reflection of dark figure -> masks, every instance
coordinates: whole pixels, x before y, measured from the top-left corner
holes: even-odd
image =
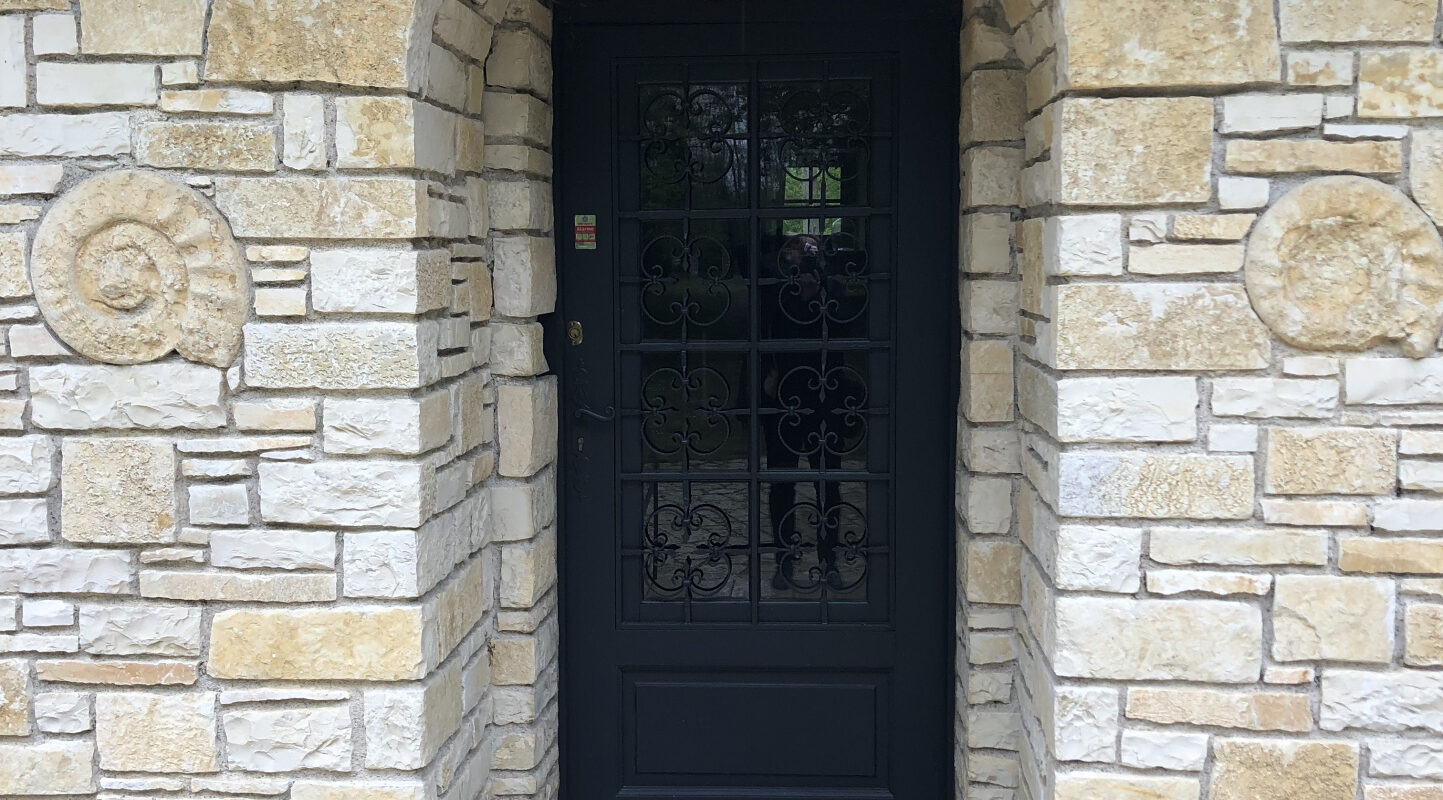
[[[842,355],[819,345],[816,349],[777,351],[762,353],[762,410],[768,469],[796,469],[804,462],[812,470],[824,473],[840,469],[845,437],[849,437],[847,401],[857,402],[856,389],[846,377]],[[772,482],[768,497],[774,542],[782,548],[771,584],[778,590],[814,588],[819,577],[835,589],[843,585],[835,564],[841,513],[840,484],[823,478],[815,481],[817,510],[806,504],[796,506],[797,482]],[[840,282],[826,274],[825,256],[817,236],[799,235],[787,239],[778,256],[779,283],[762,287],[759,299],[762,340],[770,342],[822,339],[827,312],[823,305],[845,295]],[[795,575],[796,562],[802,551],[803,532],[817,531],[817,561],[822,575]]]

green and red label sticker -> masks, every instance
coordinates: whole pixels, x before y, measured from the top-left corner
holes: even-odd
[[[574,215],[574,238],[576,250],[597,250],[597,242],[596,219],[595,215]]]

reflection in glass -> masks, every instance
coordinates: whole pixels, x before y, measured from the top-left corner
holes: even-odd
[[[763,314],[761,336],[765,339],[808,339],[865,338],[867,334],[867,311],[869,300],[869,258],[863,221],[853,218],[767,220],[762,224],[766,263],[775,265],[762,281],[761,301]]]
[[[764,83],[761,92],[762,185],[765,206],[791,206],[863,205],[868,201],[866,187],[872,126],[869,85],[863,81],[827,81]]]
[[[641,115],[642,207],[647,209],[734,208],[746,205],[748,105],[746,84],[660,84],[641,86]]]
[[[748,448],[748,400],[743,390],[746,385],[746,356],[742,354],[688,352],[648,354],[644,357],[640,401],[645,466],[652,470],[678,470],[712,468],[746,468]]]
[[[746,483],[683,483],[647,483],[646,513],[642,535],[642,564],[646,599],[746,599],[749,592],[748,563],[748,488]]]
[[[745,341],[748,337],[749,270],[748,226],[746,220],[663,220],[642,222],[640,290],[644,338],[685,341],[697,339]]]
[[[819,594],[841,600],[866,600],[869,551],[865,484],[820,480],[772,483],[766,486],[767,505],[762,514],[763,528],[770,532],[771,540],[762,559],[763,577],[768,578],[762,595],[769,599],[815,599]]]

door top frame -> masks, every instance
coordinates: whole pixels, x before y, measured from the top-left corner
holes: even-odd
[[[961,19],[961,3],[956,0],[554,0],[556,21],[560,25],[637,24],[706,24],[752,22],[785,22],[806,23],[830,16],[852,18],[864,17],[876,20],[905,20],[928,21]]]

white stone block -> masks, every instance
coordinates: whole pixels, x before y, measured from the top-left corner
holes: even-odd
[[[1322,52],[1294,51],[1287,54],[1287,70],[1289,82],[1295,85],[1314,86],[1349,86],[1353,83],[1354,71],[1354,60],[1352,52]]]
[[[1340,371],[1339,363],[1336,358],[1324,356],[1300,356],[1285,358],[1283,364],[1284,374],[1296,377],[1329,377],[1338,375]]]
[[[1111,763],[1117,761],[1117,744],[1120,692],[1115,688],[1057,686],[1049,702],[1053,703],[1053,751],[1058,760]]]
[[[449,439],[451,431],[451,409],[449,392],[442,390],[417,398],[377,399],[346,399],[326,398],[323,408],[323,443],[325,452],[343,454],[418,454],[439,447]]]
[[[346,460],[314,463],[262,462],[259,471],[261,519],[272,522],[350,527],[418,527],[428,516],[434,487],[422,465],[402,462]]]
[[[16,195],[48,195],[55,194],[64,178],[65,169],[63,164],[11,164],[0,167],[0,194],[9,196]]]
[[[17,14],[0,18],[0,107],[23,108],[27,105],[27,73],[25,17]]]
[[[155,106],[159,94],[157,66],[150,64],[109,63],[93,64],[41,62],[36,66],[37,100],[41,105],[76,107],[113,106]]]
[[[19,114],[0,117],[0,157],[79,157],[120,155],[131,152],[130,114],[122,112],[75,114]]]
[[[1391,498],[1378,501],[1373,510],[1373,525],[1377,530],[1396,533],[1405,532],[1443,532],[1443,500],[1429,500],[1402,498]]]
[[[197,90],[170,90],[162,92],[160,99],[160,110],[173,113],[202,113],[256,115],[268,115],[274,111],[274,96],[266,92],[236,89],[201,89]]]
[[[282,117],[284,145],[283,160],[286,166],[292,169],[306,171],[324,170],[327,165],[325,118],[325,99],[319,94],[287,93],[282,100]]]
[[[1345,397],[1348,404],[1385,405],[1443,404],[1443,358],[1412,359],[1408,358],[1352,358],[1345,363]]]
[[[13,545],[45,542],[49,541],[48,504],[45,498],[15,498],[11,499],[0,499],[0,545]]]
[[[1443,492],[1443,462],[1404,460],[1399,463],[1399,482],[1402,489],[1435,492]]]
[[[1126,680],[1177,680],[1251,684],[1259,680],[1262,669],[1262,618],[1258,607],[1240,602],[1212,600],[1143,600],[1063,596],[1056,600],[1056,672],[1062,677]]]
[[[1324,114],[1325,119],[1338,119],[1352,116],[1356,105],[1355,98],[1351,95],[1330,95],[1325,99]]]
[[[223,427],[226,421],[223,399],[224,372],[212,367],[181,361],[165,362],[125,366],[93,364],[38,365],[30,369],[33,421],[40,427],[65,430],[118,429],[201,429]]]
[[[0,549],[0,592],[105,594],[132,594],[133,554],[125,551],[67,548],[63,549]]]
[[[1271,187],[1270,182],[1264,178],[1229,177],[1224,176],[1218,178],[1218,198],[1220,206],[1223,210],[1247,210],[1265,207],[1269,202]]]
[[[1081,276],[1120,275],[1123,270],[1123,240],[1121,216],[1113,213],[1051,217],[1046,220],[1044,231],[1044,261],[1046,273],[1050,275]]]
[[[1093,591],[1128,594],[1136,592],[1140,586],[1140,567],[1142,544],[1142,533],[1141,529],[1106,526],[1074,525],[1061,525],[1057,533],[1055,579],[1059,589],[1078,591]]]
[[[1220,130],[1224,133],[1261,133],[1316,128],[1323,120],[1323,96],[1319,94],[1294,94],[1288,95],[1244,94],[1223,97],[1223,118]]]
[[[23,605],[21,613],[22,624],[26,627],[67,627],[75,623],[76,608],[71,602],[49,599],[27,599]]]
[[[1406,138],[1413,128],[1403,125],[1365,124],[1350,124],[1330,123],[1323,126],[1323,133],[1325,138],[1347,140],[1393,140]]]
[[[1319,726],[1323,731],[1363,730],[1397,732],[1414,729],[1443,735],[1443,704],[1436,699],[1443,697],[1443,672],[1411,670],[1368,671],[1331,668],[1323,670],[1321,680],[1321,703]]]
[[[88,732],[92,727],[92,719],[88,694],[75,692],[46,692],[35,695],[33,707],[37,726],[41,732],[64,734]]]
[[[1156,243],[1161,242],[1167,237],[1168,221],[1168,214],[1159,213],[1137,213],[1132,215],[1129,223],[1128,236],[1129,242],[1142,243]]]
[[[289,772],[304,769],[347,771],[352,769],[351,715],[347,706],[274,710],[263,707],[228,707],[224,714],[224,727],[227,743],[227,766],[233,769],[269,773]]]
[[[1058,457],[1058,512],[1065,516],[1139,518],[1242,519],[1250,517],[1253,509],[1254,461],[1251,457],[1137,452],[1102,453],[1086,452],[1067,452]]]
[[[210,533],[210,562],[213,566],[235,569],[333,569],[336,562],[336,534],[325,531],[266,529],[262,530],[218,530]]]
[[[47,55],[74,55],[78,53],[79,47],[76,19],[72,14],[36,14],[32,22],[33,29],[32,42],[33,51],[36,56]]]
[[[253,323],[245,326],[245,363],[247,385],[263,388],[386,389],[414,388],[432,383],[439,375],[439,361],[436,354],[438,329],[433,321],[412,322],[328,323]]]
[[[198,62],[193,60],[184,60],[161,64],[161,85],[166,87],[199,85],[200,79]]]
[[[1242,245],[1228,244],[1177,244],[1161,243],[1148,246],[1133,246],[1129,250],[1128,271],[1135,274],[1160,275],[1224,274],[1237,272],[1242,269],[1244,260],[1244,249]]]
[[[10,355],[15,358],[41,358],[74,356],[73,352],[54,336],[44,324],[13,325],[9,332]]]
[[[1123,765],[1143,769],[1161,769],[1174,771],[1197,772],[1202,770],[1208,753],[1209,736],[1204,733],[1192,733],[1155,730],[1126,730],[1122,734],[1120,760]]]
[[[190,523],[198,525],[244,525],[250,521],[249,506],[249,495],[245,484],[233,484],[223,485],[203,484],[189,487],[188,492],[190,516]]]
[[[319,313],[398,313],[417,314],[443,307],[449,298],[451,269],[449,253],[443,250],[413,251],[369,249],[345,249],[341,250],[314,250],[311,255],[311,273],[313,304]]]
[[[1255,453],[1259,447],[1259,428],[1253,425],[1236,425],[1212,424],[1208,432],[1208,449],[1213,452],[1232,453]]]
[[[201,612],[199,608],[171,605],[146,604],[119,606],[81,606],[79,624],[81,646],[85,652],[101,655],[148,655],[195,656],[201,653]]]
[[[56,450],[54,440],[47,436],[32,435],[16,437],[0,437],[0,495],[15,494],[34,494],[47,491],[55,482],[53,463]]]
[[[1155,378],[1065,378],[1057,381],[1058,437],[1063,442],[1103,441],[1112,442],[1191,441],[1196,437],[1197,385],[1194,378],[1159,377]]]
[[[1259,378],[1219,378],[1212,381],[1212,412],[1221,417],[1328,419],[1337,410],[1339,389],[1337,381]]]
[[[1443,743],[1434,740],[1375,739],[1368,741],[1369,763],[1369,774],[1373,776],[1443,780]]]
[[[349,533],[345,537],[343,576],[346,597],[414,597],[419,596],[417,538],[415,532],[387,531]]]

